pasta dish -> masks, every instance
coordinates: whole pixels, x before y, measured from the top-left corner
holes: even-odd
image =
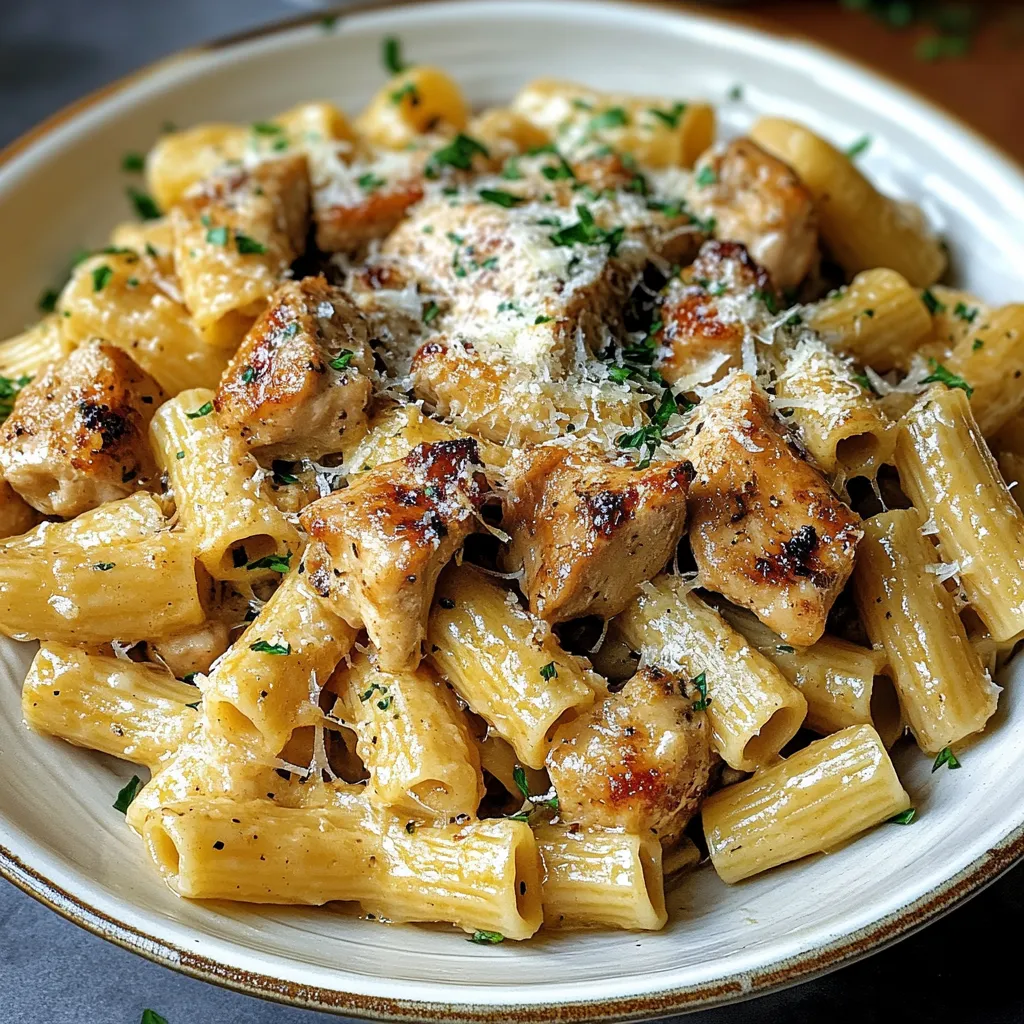
[[[1024,631],[1024,517],[1010,490],[1024,474],[1024,305],[995,306],[944,283],[948,254],[918,209],[878,191],[847,153],[795,122],[762,116],[746,136],[717,139],[715,109],[705,101],[624,96],[550,79],[529,82],[507,105],[475,112],[443,70],[404,63],[398,40],[382,46],[389,80],[354,120],[328,102],[308,102],[261,122],[168,128],[148,153],[122,157],[135,219],[116,226],[106,247],[77,257],[63,286],[42,295],[40,321],[0,346],[0,633],[38,644],[21,696],[29,728],[141,766],[111,802],[112,823],[123,814],[165,881],[182,897],[270,904],[354,904],[368,920],[452,923],[481,945],[529,938],[543,928],[657,929],[667,924],[666,886],[705,862],[729,885],[917,815],[888,751],[914,742],[938,770],[954,769],[997,710],[993,677]]]

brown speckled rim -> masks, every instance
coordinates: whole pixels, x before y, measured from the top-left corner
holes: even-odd
[[[1022,823],[975,861],[948,880],[892,914],[835,941],[752,972],[736,974],[711,983],[677,987],[633,997],[577,1001],[561,1004],[454,1004],[373,997],[332,989],[294,984],[269,975],[242,970],[168,943],[115,919],[68,892],[0,845],[0,874],[24,892],[86,930],[161,965],[243,993],[305,1008],[382,1021],[465,1024],[552,1024],[556,1022],[637,1021],[717,1006],[763,995],[820,976],[862,958],[923,928],[990,884],[1024,856],[1024,827]],[[216,51],[329,18],[342,22],[351,14],[403,6],[404,0],[365,0],[340,10],[307,14],[218,40],[157,62],[96,91],[56,113],[0,151],[0,167],[78,115],[161,70],[198,53]],[[778,38],[789,38],[886,83],[938,117],[955,124],[981,148],[995,154],[1024,178],[1024,172],[1015,160],[954,115],[891,78],[800,34],[784,34],[757,16],[715,13],[664,0],[629,0],[666,13],[690,13],[729,24],[739,24]]]

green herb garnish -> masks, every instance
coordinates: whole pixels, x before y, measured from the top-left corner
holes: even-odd
[[[402,57],[402,48],[401,43],[396,37],[386,37],[382,43],[382,61],[385,67],[392,75],[397,75],[406,70],[407,66]]]
[[[472,160],[475,155],[480,155],[488,159],[490,153],[484,145],[466,134],[459,133],[452,142],[433,153],[428,161],[425,172],[429,178],[437,178],[441,166],[449,166],[459,170],[468,171],[472,170]]]
[[[145,164],[145,158],[141,153],[129,151],[125,153],[122,158],[121,167],[124,172],[129,173],[140,173],[144,170]]]
[[[680,118],[686,109],[687,104],[682,102],[675,102],[671,109],[667,111],[656,108],[648,108],[648,113],[671,129],[678,128]]]
[[[899,813],[888,819],[890,823],[902,825],[909,825],[915,819],[916,813],[916,809],[912,807],[904,811]]]
[[[958,388],[964,390],[968,398],[972,397],[974,389],[965,379],[953,373],[946,367],[933,358],[929,358],[928,363],[932,372],[921,381],[922,384],[933,383],[942,383],[950,388]]]
[[[845,154],[849,159],[854,160],[868,149],[873,141],[870,135],[864,135],[858,139],[850,146],[846,149]]]
[[[921,297],[930,314],[935,315],[946,311],[946,305],[939,300],[930,289],[925,289],[922,293]]]
[[[541,667],[539,671],[542,678],[547,681],[558,676],[557,670],[553,661]]]
[[[104,289],[111,279],[113,275],[113,269],[108,265],[104,264],[93,269],[91,273],[93,288],[93,292],[98,292]]]
[[[525,201],[523,198],[514,194],[503,190],[485,189],[481,189],[478,194],[482,200],[507,208],[511,208],[521,204]]]
[[[133,775],[129,781],[118,793],[116,800],[112,806],[117,810],[124,814],[136,797],[142,786],[142,780],[137,776]]]
[[[154,199],[147,193],[130,186],[126,191],[137,215],[144,220],[150,220],[159,219],[162,215],[160,210]]]
[[[343,370],[348,367],[354,357],[354,353],[349,350],[343,350],[337,357],[331,360],[329,364],[331,368],[338,371]]]
[[[187,418],[192,419],[200,418],[208,415],[213,412],[213,404],[211,400],[201,405],[197,410],[186,413]]]
[[[278,644],[271,644],[264,640],[260,640],[250,645],[250,650],[255,652],[281,656],[290,655],[291,651],[290,643]]]
[[[433,301],[429,301],[423,309],[422,314],[422,323],[429,324],[440,314],[440,308],[437,303]]]
[[[269,569],[282,574],[286,574],[290,569],[290,560],[293,554],[289,551],[286,555],[281,555],[276,553],[268,555],[248,563],[246,566],[247,570]]]
[[[478,944],[492,945],[501,944],[504,940],[504,936],[498,932],[482,930],[476,930],[468,941]]]
[[[235,242],[237,250],[240,254],[265,254],[268,248],[262,243],[241,232],[235,231]]]
[[[707,187],[715,184],[719,181],[717,173],[711,166],[703,166],[696,176],[695,181],[696,185],[700,187]]]
[[[957,770],[962,766],[955,756],[951,748],[947,746],[938,754],[933,764],[932,769],[933,773],[943,766],[947,766],[949,770]]]
[[[692,708],[696,711],[705,711],[712,700],[707,696],[707,689],[706,672],[702,672],[692,680],[692,684],[697,687],[700,694],[700,699],[692,703]]]
[[[93,565],[93,569],[95,570],[104,572],[109,571],[115,567],[116,563],[110,562],[101,562]]]

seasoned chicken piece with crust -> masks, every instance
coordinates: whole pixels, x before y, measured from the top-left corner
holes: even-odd
[[[449,344],[443,335],[421,346],[414,357],[411,374],[415,396],[424,400],[437,414],[449,418],[470,433],[500,444],[528,444],[554,439],[568,432],[580,434],[594,430],[605,435],[611,443],[618,435],[640,428],[647,419],[642,409],[649,396],[608,379],[598,381],[585,379],[579,373],[551,381],[503,361],[481,359],[471,345]]]
[[[852,571],[856,546],[862,536],[859,518],[835,496],[819,471],[795,454],[772,416],[767,396],[749,375],[737,373],[725,387],[704,402],[692,427],[688,450],[697,474],[690,488],[690,541],[703,586],[754,612],[759,619],[789,643],[806,647],[821,638],[830,608]]]
[[[313,503],[303,511],[300,522],[311,538],[303,560],[313,588],[353,626],[364,626],[378,650],[381,669],[392,672],[415,668],[421,658],[427,618],[439,572],[479,525],[479,510],[490,488],[482,470],[476,441],[463,439],[418,445],[406,458],[379,466],[356,479],[350,486]]]
[[[146,436],[153,413],[166,397],[159,385],[121,349],[95,340],[77,349],[59,363],[53,365],[20,392],[12,413],[0,429],[0,471],[12,488],[41,513],[70,518],[107,502],[121,499],[156,479],[157,468]]]
[[[620,828],[631,834],[655,833],[666,846],[677,838],[698,809],[708,789],[713,761],[709,729],[701,691],[693,684],[659,668],[650,665],[639,671],[619,690],[557,730],[546,764],[559,799],[559,817],[568,822],[590,827]]]
[[[352,301],[366,319],[375,350],[393,376],[402,377],[408,374],[413,356],[424,334],[443,309],[445,300],[441,296],[425,292],[402,261],[379,256],[352,269],[346,277],[345,288]]]
[[[362,435],[373,390],[371,375],[373,366],[366,321],[342,289],[330,286],[322,276],[284,283],[272,296],[270,305],[251,328],[224,373],[214,402],[221,425],[241,438],[250,449],[261,449],[266,456],[290,460],[313,459],[340,451]]]
[[[689,386],[721,379],[729,370],[741,367],[743,342],[758,320],[774,308],[777,300],[769,275],[753,261],[743,245],[730,242],[708,241],[702,247],[696,260],[666,285],[657,321],[658,326],[651,336],[657,352],[655,366],[669,383],[684,381]]]
[[[534,614],[552,623],[592,614],[608,619],[617,614],[635,597],[641,584],[661,571],[672,558],[686,525],[686,497],[694,469],[688,462],[662,463],[642,470],[614,465],[592,445],[553,445],[528,448],[514,456],[507,470],[504,527],[512,537],[507,559],[509,569],[525,569],[522,585]]]
[[[458,203],[445,196],[424,200],[388,238],[382,251],[406,262],[415,276],[449,300],[437,320],[438,329],[467,335],[486,358],[504,359],[516,365],[557,376],[573,368],[586,349],[597,352],[606,346],[609,333],[621,332],[624,304],[649,257],[662,255],[663,240],[671,236],[673,253],[682,245],[692,253],[698,236],[671,231],[664,213],[649,210],[640,197],[627,193],[602,194],[587,204],[569,189],[562,197],[561,184],[542,180],[549,191],[540,196],[531,193],[530,180],[508,182],[501,179],[477,182],[476,192],[460,195]]]
[[[816,265],[819,258],[818,239],[818,218],[812,195],[789,166],[768,153],[746,137],[713,148],[701,157],[696,168],[692,203],[703,215],[715,218],[715,238],[743,243],[755,261],[765,267],[780,290],[787,291],[796,287]]]

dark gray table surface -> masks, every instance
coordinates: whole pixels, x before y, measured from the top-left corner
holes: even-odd
[[[692,1016],[693,1024],[752,1024],[763,1021],[855,1022],[923,1021],[989,1024],[1024,1021],[1024,999],[1017,927],[1024,909],[1024,872],[1019,866],[965,906],[903,943],[824,978],[765,998]],[[326,1024],[339,1018],[267,1003],[181,976],[91,936],[0,880],[0,1024],[137,1024],[145,1007],[156,1009],[172,1024]],[[22,4],[0,1],[0,144],[4,144],[69,101],[150,60],[184,46],[295,13],[300,4],[273,0],[177,0],[170,4],[146,0],[41,0]]]

